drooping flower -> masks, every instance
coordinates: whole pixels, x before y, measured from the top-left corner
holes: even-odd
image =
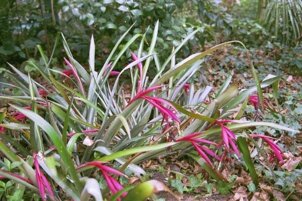
[[[137,93],[136,96],[131,99],[128,104],[129,105],[133,102],[139,99],[143,99],[150,103],[151,104],[156,108],[157,108],[162,115],[163,117],[163,119],[167,120],[170,118],[175,121],[179,122],[179,119],[175,113],[176,113],[176,108],[169,102],[162,98],[149,96],[147,95],[151,92],[161,88],[161,86],[153,86],[155,87],[151,87],[145,90],[143,90]]]
[[[35,153],[33,157],[34,157],[35,174],[37,185],[38,185],[39,193],[43,201],[46,201],[48,196],[51,200],[55,200],[55,198],[54,193],[50,184],[45,176],[41,170],[40,167],[38,160],[39,155]]]
[[[123,189],[123,186],[115,179],[111,176],[110,175],[110,174],[118,176],[123,176],[127,177],[126,175],[119,171],[115,169],[105,165],[102,162],[98,161],[91,161],[93,162],[88,162],[79,166],[78,169],[79,169],[91,166],[93,167],[97,167],[101,172],[106,182],[111,193],[114,194]],[[127,194],[125,193],[121,194],[124,196]]]
[[[251,134],[250,136],[253,138],[260,138],[264,140],[269,146],[272,150],[274,154],[280,163],[284,162],[283,161],[282,152],[278,145],[274,142],[272,137],[267,136],[258,134]]]
[[[236,144],[236,136],[227,126],[223,125],[230,122],[232,122],[232,120],[226,120],[222,119],[220,120],[216,120],[215,123],[216,124],[221,127],[221,135],[223,143],[227,150],[230,151],[234,152],[239,158],[240,156],[239,150]]]
[[[218,145],[214,142],[201,138],[197,138],[197,137],[202,134],[198,132],[197,133],[193,133],[180,138],[176,140],[177,142],[182,141],[186,141],[191,143],[194,147],[200,156],[205,160],[208,165],[213,166],[212,162],[211,161],[208,156],[211,156],[218,160],[221,160],[219,156],[218,156],[211,150],[207,147],[201,144],[215,145],[216,146]]]

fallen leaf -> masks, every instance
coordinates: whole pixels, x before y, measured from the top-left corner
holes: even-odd
[[[261,189],[271,194],[273,190],[272,187],[267,185],[263,183],[260,183],[259,185],[260,189]]]
[[[241,186],[240,188],[239,186],[239,188],[235,190],[234,195],[234,197],[230,200],[235,201],[247,201],[248,199],[248,195],[246,187]]]
[[[292,156],[294,155],[290,153],[284,153],[284,157],[286,158],[286,162],[281,166],[282,169],[286,169],[286,170],[290,171],[294,170],[297,166],[302,160],[302,157],[301,156],[299,157]]]
[[[270,200],[270,198],[267,192],[263,191],[259,192],[254,193],[254,194],[251,200],[249,201],[266,201]]]
[[[293,76],[289,75],[291,76],[288,76],[287,80],[285,81],[290,82],[293,80]]]
[[[273,190],[273,197],[278,201],[285,201],[286,200],[284,194],[279,191],[275,190]]]

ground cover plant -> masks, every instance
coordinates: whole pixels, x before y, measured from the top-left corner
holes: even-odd
[[[126,37],[131,28],[122,35],[99,70],[95,67],[96,47],[93,37],[91,39],[87,66],[80,64],[73,56],[63,34],[61,41],[64,47],[66,56],[61,66],[52,66],[53,54],[47,55],[39,45],[38,49],[41,56],[41,63],[29,59],[28,64],[34,69],[32,73],[25,74],[15,66],[10,65],[11,70],[2,69],[3,77],[0,100],[4,107],[1,113],[1,138],[0,145],[2,165],[0,173],[2,177],[2,197],[6,199],[29,200],[62,200],[66,199],[79,200],[88,200],[92,197],[96,200],[144,200],[159,191],[165,191],[171,194],[174,200],[181,197],[169,189],[166,184],[158,179],[149,178],[142,164],[157,158],[167,158],[174,156],[197,162],[209,178],[216,181],[217,188],[223,193],[230,192],[233,180],[221,172],[221,168],[231,165],[242,166],[251,178],[249,185],[256,190],[261,183],[260,174],[265,170],[270,173],[271,168],[277,168],[287,163],[288,159],[279,143],[270,135],[270,129],[291,134],[297,133],[296,128],[291,128],[278,122],[261,121],[260,116],[270,109],[270,102],[263,94],[263,90],[271,89],[274,101],[278,100],[278,90],[279,76],[268,75],[260,79],[249,57],[246,62],[253,80],[248,86],[240,87],[233,83],[231,75],[226,77],[224,81],[214,89],[205,82],[203,71],[206,66],[208,56],[233,45],[242,47],[244,52],[249,55],[243,44],[238,41],[225,42],[193,54],[184,59],[177,58],[177,54],[185,43],[191,39],[198,29],[187,36],[179,46],[171,49],[171,54],[163,62],[157,57],[161,50],[156,47],[159,25],[157,21],[151,40],[143,33],[136,34],[129,39]],[[266,168],[262,161],[270,161],[270,168]],[[176,187],[179,180],[175,179],[171,185]],[[254,162],[265,169],[255,168]],[[257,159],[262,156],[271,156],[266,159]],[[252,105],[252,114],[246,115],[247,109],[251,112]],[[129,77],[128,81],[123,81],[125,76]],[[190,185],[194,190],[194,181]],[[154,73],[149,77],[149,70]]]

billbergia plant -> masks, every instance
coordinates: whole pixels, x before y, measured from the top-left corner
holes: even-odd
[[[156,47],[159,24],[157,22],[150,42],[146,34],[137,34],[128,39],[127,34],[131,28],[118,40],[102,67],[95,66],[95,45],[93,37],[91,39],[87,65],[81,65],[73,56],[63,35],[62,40],[66,55],[60,67],[52,65],[52,55],[47,56],[39,45],[38,47],[43,64],[38,64],[30,60],[28,64],[38,72],[39,76],[26,74],[10,64],[11,71],[5,70],[5,80],[1,82],[1,104],[6,105],[6,110],[1,111],[0,128],[0,147],[2,164],[12,164],[1,167],[0,174],[2,179],[10,180],[21,198],[29,200],[39,197],[43,200],[90,200],[92,196],[96,200],[144,200],[158,191],[171,191],[161,182],[154,180],[144,181],[145,170],[140,166],[144,161],[173,154],[180,157],[186,156],[195,160],[215,179],[227,183],[228,179],[219,173],[219,168],[227,162],[229,158],[235,159],[246,166],[253,180],[254,184],[258,185],[258,178],[249,149],[250,144],[262,139],[276,157],[276,164],[283,163],[282,150],[272,138],[260,133],[252,133],[254,127],[265,126],[289,132],[296,131],[281,125],[258,121],[250,121],[244,117],[244,112],[248,104],[253,105],[259,114],[267,109],[262,93],[262,89],[271,86],[275,91],[280,77],[271,75],[260,81],[252,64],[249,64],[255,81],[254,85],[241,90],[233,83],[231,74],[222,86],[216,90],[199,82],[197,75],[204,65],[207,56],[222,48],[231,45],[243,45],[237,41],[223,43],[183,59],[177,58],[177,54],[185,43],[193,37],[197,30],[189,34],[178,47],[173,48],[169,57],[164,61],[159,61],[160,48]],[[127,179],[133,175],[142,179],[140,184],[131,184]]]

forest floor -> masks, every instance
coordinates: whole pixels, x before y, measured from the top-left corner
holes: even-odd
[[[143,164],[143,168],[148,171],[152,178],[163,182],[173,191],[174,195],[170,193],[164,192],[157,194],[154,199],[158,201],[173,201],[179,199],[185,201],[191,201],[195,200],[204,201],[243,201],[247,200],[258,201],[263,201],[274,200],[279,201],[292,200],[296,201],[301,200],[302,192],[302,132],[292,136],[285,133],[280,135],[274,136],[278,143],[283,145],[285,163],[281,165],[275,164],[270,164],[269,160],[264,160],[266,156],[262,156],[255,166],[259,170],[258,174],[260,182],[258,188],[252,184],[252,180],[244,166],[231,159],[227,164],[223,164],[219,170],[222,174],[229,182],[230,186],[222,186],[216,181],[210,179],[205,171],[195,162],[187,158],[167,157],[149,161]],[[302,76],[291,75],[284,73],[279,85],[279,99],[281,103],[278,112],[284,116],[283,123],[293,127],[298,126],[301,132],[302,118],[301,118],[302,110]],[[219,83],[223,80],[218,75],[222,73],[212,70],[207,76],[211,83]],[[249,74],[245,79],[241,73],[234,73],[234,79],[233,83],[242,83],[244,79],[249,80]],[[269,115],[263,114],[262,119],[268,121],[281,122],[277,117],[273,118]],[[271,88],[264,91],[265,98],[271,99]],[[270,72],[260,72],[260,74],[267,74]],[[293,104],[293,107],[289,107],[288,104]],[[265,168],[258,168],[263,165]],[[291,118],[293,114],[296,118]]]

